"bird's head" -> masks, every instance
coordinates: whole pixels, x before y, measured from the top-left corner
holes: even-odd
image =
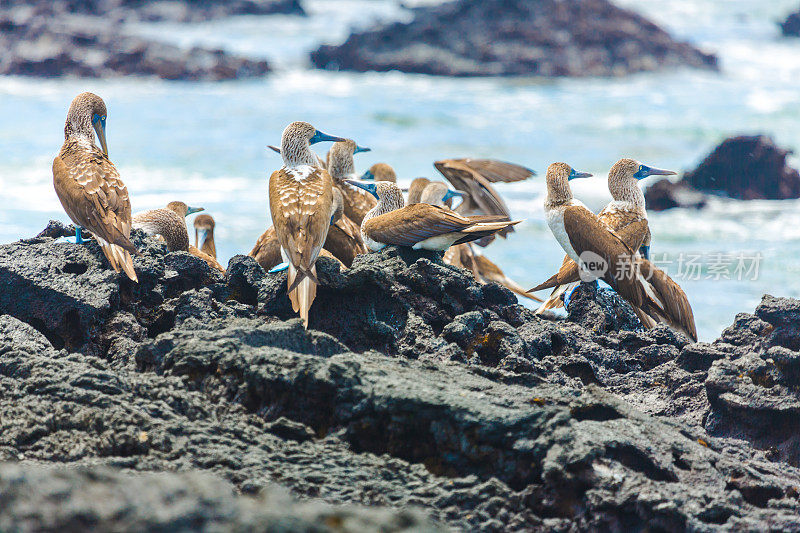
[[[328,159],[327,164],[329,173],[334,177],[341,179],[346,176],[350,176],[354,174],[355,170],[353,159],[353,155],[360,152],[370,151],[371,149],[359,146],[352,140],[346,139],[333,144],[328,155]]]
[[[191,214],[199,212],[205,209],[202,207],[191,207],[183,202],[179,201],[173,201],[167,204],[167,209],[171,210],[183,218]]]
[[[451,189],[445,184],[443,182],[435,181],[427,185],[423,191],[420,199],[420,203],[426,203],[434,205],[445,205],[448,207],[452,208],[452,200],[457,197],[462,198],[466,195],[464,192]]]
[[[627,158],[622,158],[614,164],[609,172],[609,183],[616,181],[621,183],[625,181],[640,180],[655,175],[676,175],[676,172],[647,166],[633,159]]]
[[[95,94],[90,92],[84,92],[75,97],[70,106],[65,127],[65,137],[69,137],[72,133],[78,133],[89,137],[93,137],[92,130],[96,133],[103,152],[107,158],[108,152],[106,138],[106,127],[107,111],[106,106],[102,98]]]
[[[367,181],[371,180],[374,181],[385,181],[396,182],[396,174],[393,168],[389,165],[385,163],[377,163],[373,165],[362,175],[361,179]]]
[[[418,177],[413,180],[409,186],[408,191],[408,203],[409,205],[417,203],[420,203],[422,194],[426,188],[431,182],[428,178],[422,177]]]

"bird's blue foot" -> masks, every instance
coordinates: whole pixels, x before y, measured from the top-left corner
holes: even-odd
[[[281,272],[288,269],[290,263],[286,262],[282,262],[274,267],[267,272],[270,273],[276,273]]]
[[[581,283],[572,288],[569,292],[564,294],[564,304],[565,308],[568,308],[570,302],[574,292],[584,283]],[[596,290],[599,288],[598,279],[590,282],[585,282],[586,285],[593,286]]]
[[[82,236],[82,229],[80,226],[76,226],[75,243],[78,244],[84,244],[87,242]]]

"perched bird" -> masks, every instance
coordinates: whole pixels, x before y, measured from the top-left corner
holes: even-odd
[[[107,116],[106,106],[100,96],[84,91],[72,101],[67,115],[64,132],[65,140],[59,153],[53,161],[53,176],[56,193],[66,213],[76,225],[76,243],[82,243],[81,228],[87,228],[94,236],[113,269],[117,272],[123,271],[133,281],[138,281],[131,255],[137,251],[130,240],[131,222],[131,206],[128,191],[115,167],[108,158],[105,129]],[[95,145],[94,137],[96,131],[102,150]]]
[[[318,158],[310,148],[311,144],[324,141],[340,142],[345,139],[324,134],[305,122],[294,122],[287,126],[282,135],[281,150],[284,165],[272,174],[269,180],[269,202],[271,216],[283,259],[288,263],[287,291],[294,311],[299,313],[307,328],[309,310],[315,298],[317,282],[315,263],[325,242],[333,213],[333,180],[328,172],[318,166]]]
[[[572,196],[568,180],[591,176],[586,173],[577,172],[565,163],[553,163],[547,170],[547,196],[545,202],[546,219],[553,234],[570,259],[587,269],[591,266],[591,274],[607,283],[624,299],[631,305],[645,327],[653,327],[658,323],[667,323],[696,341],[697,335],[692,311],[685,294],[675,282],[646,259],[639,257],[617,234],[610,230],[598,217]]]
[[[360,178],[363,181],[387,181],[396,183],[397,179],[394,169],[389,165],[385,163],[376,163],[369,168]]]
[[[524,290],[521,286],[506,276],[498,266],[483,255],[476,252],[471,243],[464,243],[452,246],[446,250],[443,259],[444,263],[467,269],[479,283],[484,284],[494,282],[504,286],[517,294],[538,301],[542,301]],[[442,182],[431,182],[423,191],[421,195],[421,203],[450,207],[447,203],[454,197],[464,194],[450,189]]]
[[[406,205],[411,205],[420,203],[423,191],[432,182],[428,178],[422,177],[416,177],[411,183],[408,188]]]
[[[367,213],[361,225],[362,237],[368,249],[375,252],[389,245],[404,246],[419,249],[443,251],[455,244],[472,241],[499,231],[520,221],[499,220],[495,217],[466,217],[444,207],[421,203],[405,206],[402,192],[396,184],[389,182],[364,182],[357,180],[346,180],[351,184],[363,188],[372,194],[378,201],[377,205]]]
[[[190,207],[179,201],[174,201],[167,204],[166,208],[155,209],[135,214],[132,221],[134,228],[140,229],[149,235],[157,235],[163,239],[169,251],[185,251],[203,260],[212,268],[224,273],[225,269],[215,258],[193,246],[189,242],[189,237],[184,218],[189,215],[203,210],[202,206],[198,208]]]
[[[459,213],[466,215],[495,215],[510,218],[509,210],[499,194],[494,189],[491,184],[498,182],[514,182],[524,180],[534,175],[533,171],[519,165],[495,160],[467,158],[463,159],[448,159],[435,162],[434,166],[453,186],[456,190],[465,191],[467,195],[457,209]],[[496,234],[504,237],[509,233],[513,232],[514,228],[510,227]],[[480,243],[484,247],[492,240],[488,239]]]
[[[608,187],[613,199],[598,215],[599,219],[611,230],[615,232],[632,250],[638,250],[642,257],[649,260],[650,234],[646,212],[644,195],[637,181],[652,175],[675,175],[673,171],[659,169],[646,166],[632,159],[624,158],[613,165],[608,175]],[[536,287],[532,291],[555,287],[550,296],[536,312],[541,313],[549,309],[557,308],[563,306],[562,295],[569,294],[580,280],[578,265],[568,257],[565,257],[559,272],[542,284]]]
[[[214,236],[215,221],[212,216],[205,214],[195,217],[193,224],[195,231],[195,242],[194,246],[216,259],[216,252]]]
[[[344,203],[344,215],[355,223],[360,225],[366,213],[375,206],[376,202],[372,196],[364,193],[361,189],[349,185],[345,180],[355,178],[355,170],[353,158],[354,153],[369,151],[369,148],[359,147],[354,141],[347,139],[333,144],[328,154],[327,169],[334,181],[335,186],[342,192]]]
[[[282,262],[281,249],[274,226],[269,226],[258,239],[250,253],[248,255],[254,258],[259,265],[266,271],[271,270]]]

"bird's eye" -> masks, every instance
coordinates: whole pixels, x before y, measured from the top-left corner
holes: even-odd
[[[642,173],[644,171],[644,167],[641,165],[640,165],[637,170],[637,173]]]

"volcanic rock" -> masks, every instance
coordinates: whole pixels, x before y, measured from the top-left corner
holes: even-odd
[[[0,286],[18,296],[0,298],[0,467],[0,529],[52,529],[56,528],[163,529],[206,526],[211,529],[266,529],[271,524],[350,530],[431,529],[429,520],[461,530],[503,531],[556,530],[711,530],[798,529],[799,521],[796,420],[800,306],[797,300],[766,297],[753,316],[744,314],[713,344],[693,343],[664,325],[643,332],[614,295],[581,286],[568,304],[573,320],[546,321],[516,303],[513,294],[496,284],[478,285],[468,272],[442,264],[440,254],[391,248],[357,258],[347,271],[322,258],[317,267],[321,283],[307,331],[288,305],[285,274],[268,274],[243,255],[230,260],[225,278],[185,252],[169,253],[155,240],[135,230],[137,284],[110,270],[97,244],[78,246],[43,237],[0,246]],[[304,502],[274,496],[276,483]],[[74,309],[73,329],[61,319]]]
[[[618,7],[606,0],[585,0],[570,2],[555,0],[458,0],[413,10],[414,18],[410,23],[392,23],[376,29],[353,34],[341,45],[323,45],[311,54],[311,62],[319,68],[361,71],[398,71],[449,76],[538,76],[555,77],[618,76],[636,72],[678,67],[717,68],[717,57],[699,51],[690,44],[676,41],[664,30],[636,13]]]

